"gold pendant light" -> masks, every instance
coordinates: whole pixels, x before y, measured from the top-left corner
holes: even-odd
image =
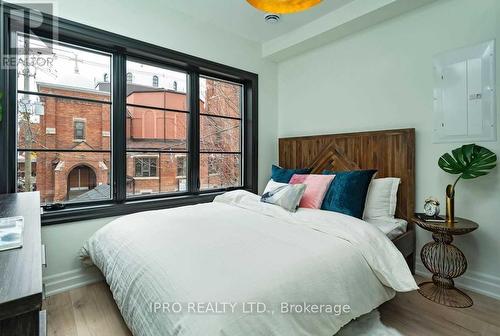
[[[256,8],[263,11],[268,13],[287,14],[299,12],[310,8],[320,3],[323,0],[247,0],[247,2]]]

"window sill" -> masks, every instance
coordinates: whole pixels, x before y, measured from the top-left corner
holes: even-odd
[[[42,226],[66,223],[94,219],[119,216],[135,213],[143,211],[156,210],[210,202],[218,195],[222,194],[227,191],[220,191],[207,192],[199,194],[193,195],[175,196],[166,198],[138,200],[131,200],[121,203],[113,203],[91,206],[84,206],[76,208],[68,208],[60,210],[46,211],[41,215]]]
[[[145,177],[136,176],[132,178],[135,180],[158,180],[159,178],[158,176],[146,177]]]

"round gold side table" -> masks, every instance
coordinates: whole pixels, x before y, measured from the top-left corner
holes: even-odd
[[[413,222],[425,230],[432,232],[433,242],[426,243],[421,251],[421,259],[425,267],[433,274],[431,282],[424,282],[419,285],[419,293],[430,300],[443,305],[459,308],[465,308],[473,305],[472,299],[466,294],[454,286],[454,279],[464,274],[467,268],[467,261],[463,253],[455,246],[451,244],[453,240],[453,235],[462,235],[473,231],[480,226],[476,223],[466,219],[457,217],[455,223],[446,223],[428,222],[417,218],[413,218]]]

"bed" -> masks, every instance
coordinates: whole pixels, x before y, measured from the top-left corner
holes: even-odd
[[[134,335],[306,335],[331,336],[351,320],[370,311],[394,296],[396,291],[411,291],[417,288],[398,242],[408,231],[391,241],[377,226],[356,218],[329,211],[302,209],[292,213],[274,205],[260,202],[260,197],[245,190],[236,190],[216,197],[212,203],[139,213],[119,218],[99,230],[85,243],[83,252],[103,273],[124,319]],[[302,165],[296,154],[302,151],[303,138],[280,139],[280,153],[290,146],[296,150],[293,160],[280,154],[280,163],[292,167]],[[319,146],[312,158],[316,160],[324,146]],[[334,154],[345,153],[341,147]]]
[[[366,169],[377,169],[377,178],[388,177],[398,177],[402,180],[398,190],[396,216],[400,221],[396,224],[392,224],[394,231],[389,235],[395,245],[404,256],[411,271],[415,273],[416,247],[415,225],[410,221],[414,213],[415,203],[415,128],[399,129],[310,136],[283,138],[279,139],[279,166],[290,168],[307,167],[314,167],[313,173],[318,173],[325,169],[341,171],[345,170]],[[391,223],[374,223],[380,225],[383,231],[390,227]]]

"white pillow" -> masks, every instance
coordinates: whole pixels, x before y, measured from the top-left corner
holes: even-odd
[[[307,186],[304,184],[296,184],[278,183],[270,180],[267,185],[264,193],[261,198],[261,202],[277,205],[291,212],[295,212],[299,206],[299,204]]]
[[[263,194],[264,194],[272,190],[274,190],[280,187],[288,185],[288,183],[284,183],[276,182],[272,179],[270,179],[264,190]]]
[[[363,219],[394,218],[397,202],[397,193],[400,182],[400,178],[388,177],[390,178],[381,178],[373,179],[370,184],[368,189],[364,212]]]

